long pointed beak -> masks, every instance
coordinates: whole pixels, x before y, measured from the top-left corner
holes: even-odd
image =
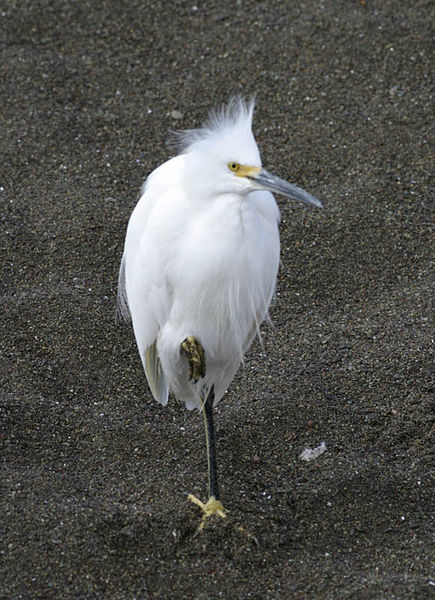
[[[319,199],[318,199],[302,189],[270,173],[266,169],[261,168],[258,173],[250,175],[249,177],[259,189],[263,189],[280,194],[289,198],[300,201],[307,204],[315,206],[319,208],[323,208],[323,206]]]

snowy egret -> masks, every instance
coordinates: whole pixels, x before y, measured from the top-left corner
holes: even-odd
[[[202,409],[205,422],[208,468],[209,500],[205,504],[193,496],[188,497],[203,509],[202,528],[207,517],[213,514],[225,516],[218,489],[213,417],[213,408],[223,396],[267,313],[275,286],[279,262],[280,245],[278,228],[279,211],[271,191],[321,208],[321,202],[303,190],[271,174],[262,168],[260,154],[252,132],[253,101],[235,98],[220,110],[211,113],[203,127],[179,133],[181,152],[154,170],[144,182],[140,198],[129,220],[119,277],[118,304],[122,315],[131,317],[136,341],[151,391],[155,399],[163,405],[167,404],[169,390],[190,409]]]

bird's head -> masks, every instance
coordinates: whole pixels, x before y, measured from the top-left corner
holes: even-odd
[[[252,120],[255,101],[246,102],[240,98],[234,98],[219,111],[212,112],[202,128],[181,132],[180,137],[186,159],[186,183],[190,190],[204,198],[226,194],[237,194],[242,196],[257,190],[266,190],[319,207],[323,206],[318,199],[294,185],[270,173],[262,168],[259,150],[252,132]]]

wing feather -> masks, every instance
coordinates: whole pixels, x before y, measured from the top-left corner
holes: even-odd
[[[127,322],[131,320],[130,310],[129,309],[126,291],[125,274],[125,252],[122,257],[119,273],[118,282],[117,301],[116,314],[117,322],[121,321],[125,321]]]
[[[150,231],[149,220],[160,194],[154,194],[151,198],[147,192],[147,179],[142,190],[142,195],[132,214],[128,225],[125,246],[119,274],[117,313],[123,319],[131,318],[138,348],[150,389],[155,399],[165,406],[168,400],[168,382],[162,368],[157,348],[157,337],[168,316],[171,307],[172,295],[166,281],[161,257],[157,251]]]
[[[156,340],[151,345],[146,348],[144,366],[148,383],[154,398],[164,406],[168,403],[168,393],[169,392],[167,380],[162,370],[161,363],[158,353]]]

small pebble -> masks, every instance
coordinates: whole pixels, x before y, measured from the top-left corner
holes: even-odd
[[[171,117],[176,120],[181,120],[184,118],[184,114],[181,112],[177,110],[173,110],[171,113]]]

